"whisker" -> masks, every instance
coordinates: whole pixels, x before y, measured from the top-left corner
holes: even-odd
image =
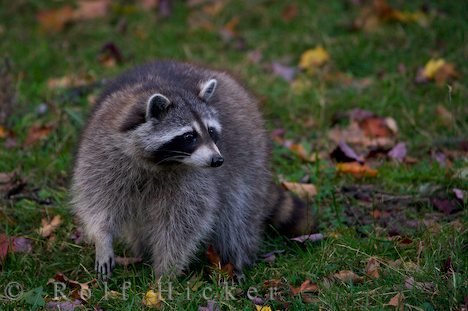
[[[158,165],[166,161],[175,160],[177,160],[185,158],[186,157],[178,156],[172,156],[174,157],[169,157],[162,160],[156,163],[156,165]]]
[[[189,153],[175,150],[161,149],[160,150],[160,151],[171,152],[178,154],[189,156],[192,154]]]

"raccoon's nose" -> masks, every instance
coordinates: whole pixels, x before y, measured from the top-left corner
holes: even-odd
[[[223,157],[218,155],[217,155],[213,157],[212,158],[211,163],[211,167],[218,167],[222,165],[224,161]]]

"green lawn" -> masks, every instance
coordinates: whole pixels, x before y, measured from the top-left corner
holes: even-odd
[[[11,252],[1,261],[0,280],[1,310],[42,309],[54,297],[54,285],[47,282],[58,273],[82,283],[93,280],[94,247],[70,237],[77,229],[69,211],[68,184],[79,133],[104,80],[136,64],[159,58],[168,58],[205,64],[232,72],[259,97],[270,130],[285,128],[285,138],[302,144],[308,151],[328,155],[336,145],[327,135],[336,122],[345,128],[348,119],[342,115],[355,108],[368,110],[380,116],[393,118],[398,126],[397,141],[406,143],[411,163],[398,163],[381,156],[365,162],[379,171],[377,176],[360,178],[337,173],[334,162],[327,156],[315,162],[307,162],[277,143],[273,151],[273,168],[279,180],[314,183],[319,192],[308,203],[319,219],[319,231],[326,236],[323,240],[301,244],[276,235],[266,236],[261,253],[283,250],[272,263],[260,260],[246,272],[244,283],[228,285],[233,298],[226,294],[223,275],[216,271],[210,273],[203,251],[187,276],[162,281],[163,310],[195,310],[213,300],[224,310],[255,310],[255,305],[247,296],[248,288],[255,288],[271,310],[364,310],[399,309],[386,304],[400,292],[405,310],[460,310],[468,296],[467,212],[466,207],[468,158],[467,153],[468,113],[466,80],[468,70],[466,38],[468,3],[464,1],[389,1],[394,8],[404,12],[424,12],[427,21],[391,21],[379,23],[372,32],[351,27],[368,5],[344,0],[327,2],[313,1],[225,1],[218,5],[189,6],[185,1],[175,1],[168,17],[163,17],[154,10],[143,10],[131,1],[114,1],[105,16],[94,19],[71,21],[58,31],[45,30],[36,17],[40,12],[65,6],[65,1],[20,1],[3,2],[0,8],[0,112],[7,111],[8,116],[2,127],[7,133],[0,140],[0,173],[14,172],[26,186],[7,198],[8,185],[0,185],[0,232],[12,237],[26,237],[32,241],[32,250],[26,253]],[[141,300],[150,289],[159,290],[148,263],[117,267],[107,287],[101,282],[90,283],[92,296],[78,307],[88,309],[121,310],[145,309]],[[313,73],[298,72],[293,83],[272,73],[271,62],[278,62],[286,66],[297,67],[304,52],[321,45],[330,55],[328,62]],[[432,58],[442,58],[453,65],[459,77],[438,84],[433,81],[415,83],[417,71]],[[58,214],[65,220],[56,230],[53,238],[43,238],[38,232],[43,218],[50,220]],[[108,66],[103,63],[101,49],[107,43],[113,43],[122,55],[122,62]],[[50,88],[47,81],[60,77],[88,79],[84,87]],[[42,139],[26,145],[31,127],[49,125],[53,129]],[[293,296],[289,287],[299,287],[306,279],[318,284],[318,291]],[[366,277],[366,265],[371,257],[380,263],[378,278]],[[456,206],[453,212],[442,213],[433,202],[434,197]],[[363,278],[341,281],[332,275],[349,269]],[[444,167],[432,155],[439,150],[448,158]],[[68,282],[64,294],[73,301],[77,293]],[[465,191],[464,201],[455,199],[453,188]],[[284,16],[289,3],[297,8],[296,15]],[[271,296],[266,280],[273,280],[278,290]],[[119,246],[117,254],[126,255],[125,249]],[[172,299],[166,295],[171,281]],[[13,298],[7,297],[22,291],[24,295]],[[364,148],[350,145],[362,154]],[[255,50],[260,60],[251,57]]]

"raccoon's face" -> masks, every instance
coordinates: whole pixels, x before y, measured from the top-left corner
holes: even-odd
[[[222,134],[222,129],[215,109],[210,106],[209,100],[214,93],[218,82],[214,78],[200,85],[199,94],[192,94],[184,90],[174,91],[167,91],[168,94],[156,93],[151,95],[146,102],[145,121],[132,131],[132,142],[137,154],[152,165],[164,165],[177,163],[197,167],[220,167],[224,161],[217,144]]]

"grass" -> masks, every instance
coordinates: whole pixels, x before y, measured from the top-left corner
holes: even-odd
[[[50,90],[47,86],[47,79],[72,75],[87,75],[98,81],[113,76],[131,66],[156,58],[169,58],[207,64],[232,71],[260,98],[270,131],[279,127],[287,129],[286,136],[305,143],[318,151],[329,150],[333,146],[326,136],[334,114],[359,107],[380,115],[393,117],[399,125],[399,140],[407,142],[410,154],[419,160],[415,165],[399,164],[386,161],[380,164],[378,177],[361,179],[336,174],[331,162],[305,163],[277,144],[273,150],[275,172],[288,180],[299,181],[306,176],[319,188],[319,194],[311,203],[311,208],[319,211],[321,231],[331,237],[322,241],[300,245],[278,236],[267,236],[262,249],[263,253],[278,249],[286,250],[273,263],[259,262],[246,271],[246,281],[231,288],[235,299],[225,299],[219,273],[206,274],[206,261],[195,264],[190,275],[173,280],[174,299],[163,302],[163,309],[196,310],[212,298],[225,310],[253,310],[255,305],[245,296],[249,287],[257,287],[260,297],[269,292],[263,285],[265,280],[282,280],[279,290],[283,297],[266,302],[274,310],[278,309],[377,310],[395,308],[385,306],[396,293],[402,293],[407,310],[456,310],[467,300],[467,258],[466,209],[451,218],[438,215],[434,227],[405,230],[412,243],[404,244],[388,239],[388,230],[375,223],[354,223],[347,212],[361,203],[343,196],[340,187],[372,184],[376,188],[398,195],[418,196],[422,188],[439,186],[445,194],[455,187],[467,190],[466,179],[455,178],[455,172],[467,166],[466,154],[454,160],[451,167],[441,167],[430,158],[435,141],[445,141],[449,138],[466,138],[468,116],[465,78],[468,74],[465,37],[467,4],[462,1],[438,1],[428,5],[431,12],[429,25],[390,23],[382,25],[374,32],[351,31],[348,26],[359,13],[359,7],[346,0],[329,3],[297,1],[298,15],[288,23],[280,17],[286,3],[271,1],[229,1],[217,15],[209,17],[214,30],[206,31],[190,27],[197,9],[189,8],[183,1],[175,1],[171,17],[161,18],[153,12],[139,10],[128,1],[117,1],[107,17],[72,24],[55,33],[44,32],[35,19],[38,11],[63,6],[63,1],[31,1],[21,0],[1,5],[0,13],[0,57],[10,59],[17,97],[14,113],[9,116],[7,126],[17,135],[16,139],[21,145],[32,125],[54,124],[55,128],[47,138],[29,147],[0,148],[0,172],[16,171],[27,184],[27,191],[35,191],[40,198],[51,198],[52,205],[42,205],[33,200],[0,200],[0,230],[11,236],[25,236],[33,240],[33,252],[26,254],[9,254],[1,267],[0,294],[10,282],[18,282],[27,293],[22,299],[10,300],[3,296],[1,310],[42,309],[40,297],[49,302],[54,293],[54,286],[47,281],[60,271],[73,280],[87,282],[93,278],[94,250],[91,245],[74,243],[69,237],[75,226],[68,210],[68,183],[79,132],[90,109],[87,97],[99,91]],[[309,86],[300,94],[292,92],[290,84],[266,70],[264,64],[279,60],[288,65],[296,65],[304,51],[321,44],[331,55],[329,70],[344,72],[355,78],[372,78],[372,85],[363,89],[300,74]],[[109,290],[120,292],[125,281],[131,282],[126,300],[113,291],[106,300],[104,283],[95,283],[86,306],[114,310],[140,309],[143,296],[150,288],[157,289],[157,283],[147,263],[117,268],[108,286]],[[416,70],[433,57],[442,57],[454,64],[461,77],[449,95],[448,87],[414,83]],[[323,279],[341,270],[351,270],[363,276],[370,256],[381,259],[381,277],[374,280],[366,278],[363,283],[333,282],[327,288]],[[113,42],[123,52],[124,64],[106,68],[97,60],[100,49],[106,42]],[[41,238],[37,232],[43,218],[50,218],[58,213],[66,220],[58,229],[54,241]],[[306,278],[319,283],[320,291],[312,296],[313,302],[289,293],[289,285],[298,287]],[[217,30],[236,16],[240,21],[236,29],[243,41],[239,50],[236,39],[227,42],[221,40]],[[435,211],[426,201],[415,207],[397,206],[408,218],[421,219]],[[418,10],[425,1],[392,1],[393,7],[410,11]],[[451,127],[442,122],[435,111],[438,105],[446,107],[454,117]],[[410,277],[419,282],[431,282],[433,287],[429,291],[421,287],[406,288],[404,281]],[[246,55],[255,49],[262,53],[261,63],[251,63]],[[448,258],[452,261],[453,273],[443,272]],[[36,110],[42,102],[48,106],[47,112],[41,115]],[[213,289],[213,295],[203,296],[204,288]],[[307,119],[315,120],[312,126],[303,126]],[[406,69],[404,73],[397,69],[401,63]],[[185,299],[188,285],[191,299]],[[64,294],[72,296],[69,286]],[[403,264],[390,264],[399,259]],[[119,31],[124,23],[126,31]]]

